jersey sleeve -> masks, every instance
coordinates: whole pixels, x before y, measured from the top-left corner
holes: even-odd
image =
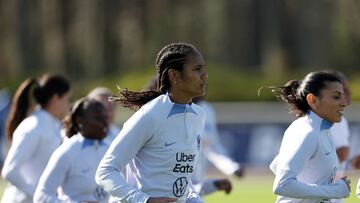
[[[339,180],[327,185],[309,184],[297,180],[297,176],[301,171],[307,160],[309,160],[316,153],[318,146],[318,137],[312,134],[307,134],[303,135],[299,134],[293,134],[295,135],[290,135],[292,139],[287,139],[282,145],[283,149],[281,149],[279,155],[275,159],[271,166],[272,169],[276,176],[273,185],[273,192],[279,195],[293,198],[308,199],[330,199],[343,198],[349,196],[349,191],[344,180]]]
[[[124,170],[127,164],[135,157],[138,152],[147,142],[152,134],[155,127],[155,122],[148,114],[144,114],[140,112],[136,112],[125,124],[119,135],[115,139],[98,166],[95,179],[98,185],[105,189],[109,194],[119,201],[129,203],[140,202],[138,203],[146,202],[150,196],[148,194],[144,193],[128,183],[126,181],[119,173]]]
[[[204,150],[204,154],[209,161],[218,169],[223,173],[227,175],[232,175],[235,171],[239,169],[240,165],[229,158],[227,150],[223,146],[219,137],[215,112],[211,105],[206,102],[199,102],[200,106],[203,110],[205,114],[205,120],[204,118],[205,124],[203,138],[206,144]]]
[[[69,170],[71,161],[69,159],[63,152],[61,147],[54,152],[49,161],[40,179],[34,195],[34,202],[39,203],[61,203],[62,201],[58,199],[57,192],[57,188],[62,185],[66,177],[66,174]],[[70,202],[72,201],[68,200]]]
[[[218,190],[215,184],[216,179],[207,179],[199,183],[193,185],[193,186],[195,190],[200,196],[204,196],[212,193]]]
[[[35,187],[27,183],[25,178],[20,171],[22,167],[24,162],[30,158],[35,150],[36,150],[38,145],[40,141],[40,134],[35,129],[28,131],[21,131],[21,129],[17,129],[14,134],[14,138],[11,147],[7,156],[5,160],[4,165],[2,171],[2,177],[8,181],[22,191],[27,195],[32,198],[35,191]]]
[[[186,203],[203,203],[203,201],[200,196],[198,191],[196,189],[194,185],[193,186],[191,179],[190,181],[188,192],[188,194],[186,199]]]

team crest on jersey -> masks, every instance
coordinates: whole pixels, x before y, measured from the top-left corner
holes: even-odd
[[[176,197],[180,197],[185,193],[188,183],[187,178],[185,177],[181,177],[179,178],[174,182],[173,187],[173,193]]]
[[[197,135],[197,149],[200,150],[201,140],[201,136],[199,135]]]

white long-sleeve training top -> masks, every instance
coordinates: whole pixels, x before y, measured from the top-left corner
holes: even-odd
[[[281,203],[326,203],[331,201],[329,199],[345,198],[349,196],[349,190],[344,180],[334,180],[338,165],[338,162],[335,148],[331,138],[330,130],[329,129],[333,124],[321,118],[313,112],[309,112],[308,114],[294,121],[285,132],[281,145],[279,153],[270,166],[276,176],[273,187],[274,193],[279,195],[276,202]]]
[[[13,135],[13,140],[2,170],[2,177],[12,184],[5,190],[2,199],[2,203],[32,203],[32,198],[41,175],[52,153],[61,144],[60,125],[60,121],[54,117],[48,112],[44,110],[40,110],[35,112],[30,116],[23,120],[16,129]]]
[[[95,173],[99,163],[109,146],[106,142],[84,138],[81,134],[77,134],[62,144],[52,155],[41,177],[34,196],[34,203],[59,203],[64,202],[68,203],[89,202],[94,202],[105,203],[108,199],[108,194],[95,183]]]
[[[134,114],[124,125],[120,133],[112,143],[101,162],[96,173],[96,182],[101,186],[119,201],[124,202],[137,203],[146,202],[149,197],[173,197],[178,198],[178,202],[185,202],[187,197],[197,201],[200,199],[196,194],[189,194],[193,192],[191,185],[191,176],[198,158],[198,154],[200,147],[201,137],[204,126],[204,113],[198,105],[194,104],[177,104],[172,102],[167,93],[150,101]],[[132,170],[137,182],[137,186],[135,187],[127,183],[125,179],[119,174],[131,160]]]

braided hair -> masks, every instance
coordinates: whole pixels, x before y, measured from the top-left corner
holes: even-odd
[[[111,97],[108,99],[112,102],[119,102],[121,106],[134,110],[138,110],[142,106],[153,99],[161,95],[166,93],[170,88],[170,82],[168,72],[171,69],[182,71],[187,58],[190,55],[194,55],[199,53],[197,49],[192,45],[187,43],[178,43],[174,43],[167,45],[160,50],[157,56],[155,63],[157,74],[157,84],[155,89],[151,90],[144,90],[139,92],[131,91],[121,88],[117,96]]]

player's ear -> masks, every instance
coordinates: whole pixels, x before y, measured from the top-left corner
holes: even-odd
[[[180,75],[180,72],[174,69],[169,69],[168,74],[170,82],[172,85],[176,85],[178,83]]]
[[[315,95],[312,93],[308,93],[310,94],[307,94],[306,98],[307,102],[312,110],[315,111],[318,109],[319,103],[319,98]]]

